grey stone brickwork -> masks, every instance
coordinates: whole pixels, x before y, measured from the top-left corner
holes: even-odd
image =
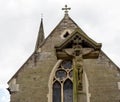
[[[57,61],[56,51],[55,46],[59,44],[65,40],[61,38],[61,34],[66,31],[68,30],[71,32],[72,32],[77,28],[79,28],[84,35],[84,33],[69,16],[65,16],[57,26],[51,33],[43,42],[40,46],[41,50],[42,51],[37,51],[33,53],[30,57],[25,63],[13,77],[8,83],[9,85],[14,77],[16,80],[16,84],[19,84],[19,91],[11,93],[11,102],[48,102],[47,93],[48,95],[48,83],[50,75],[51,72],[53,68]],[[89,91],[91,95],[90,100],[90,102],[120,102],[120,91],[118,88],[118,84],[116,83],[120,82],[120,71],[118,67],[101,51],[98,59],[85,59],[84,62],[83,70],[86,72],[88,78],[89,86]]]

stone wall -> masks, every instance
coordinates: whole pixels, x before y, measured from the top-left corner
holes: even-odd
[[[106,55],[101,52],[100,56],[97,60],[95,59],[90,59],[84,60],[84,68],[87,74],[87,75],[89,82],[89,91],[91,95],[90,100],[90,102],[119,102],[120,100],[120,90],[118,88],[118,83],[116,82],[120,82],[120,72],[116,65],[109,59],[108,58]]]
[[[77,26],[69,17],[65,17],[59,24],[52,32],[44,42],[41,46],[40,50],[35,52],[27,61],[21,68],[14,77],[15,77],[16,81],[16,84],[19,84],[19,91],[15,92],[11,94],[11,102],[48,102],[47,96],[48,92],[48,83],[50,75],[51,72],[53,68],[57,61],[55,46],[56,45],[62,42],[65,39],[62,39],[61,34],[62,36],[65,31],[73,32],[77,27]],[[89,85],[89,91],[91,95],[90,100],[90,102],[119,102],[120,100],[120,91],[118,88],[118,84],[116,83],[120,82],[120,72],[117,67],[110,60],[102,51],[98,59],[88,59],[84,60],[84,70],[86,73],[88,79]]]

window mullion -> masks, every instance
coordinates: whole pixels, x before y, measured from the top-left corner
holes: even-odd
[[[61,83],[61,102],[64,102],[63,98],[64,100],[63,95],[64,97],[63,92],[63,83]]]

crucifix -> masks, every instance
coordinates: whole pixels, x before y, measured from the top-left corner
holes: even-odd
[[[70,8],[68,8],[66,4],[64,8],[61,9],[65,11],[65,14],[68,14],[68,10],[72,9]]]
[[[77,36],[72,42],[73,42],[72,47],[73,48],[68,48],[64,49],[64,52],[68,55],[72,56],[73,58],[73,80],[74,84],[73,89],[74,93],[73,97],[75,98],[73,98],[74,102],[77,102],[78,96],[78,92],[83,91],[83,72],[84,68],[83,70],[84,63],[84,59],[91,59],[95,57],[92,56],[96,56],[95,59],[97,57],[99,52],[97,50],[96,52],[94,48],[89,48],[91,47],[87,48],[83,47],[82,43],[82,39]]]

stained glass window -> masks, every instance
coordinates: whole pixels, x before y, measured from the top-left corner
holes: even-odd
[[[72,69],[69,73],[69,76],[72,77],[73,77],[73,73]]]
[[[64,96],[64,102],[73,102],[73,85],[71,81],[72,80],[67,79],[64,84],[63,90]]]
[[[59,70],[57,71],[56,72],[56,77],[59,78],[61,79],[59,80],[61,80],[66,77],[67,77],[67,74],[65,70]]]
[[[54,81],[53,86],[53,102],[73,102],[73,88],[72,75],[73,71],[71,70],[73,70],[72,65],[72,61],[70,60],[63,60],[61,64],[59,65],[57,71],[56,69],[55,75],[53,79],[53,83]]]
[[[53,102],[61,102],[61,86],[59,82],[57,80],[53,85]]]
[[[72,61],[70,60],[67,60],[63,61],[61,65],[62,65],[63,68],[67,69],[71,69],[72,67]]]

